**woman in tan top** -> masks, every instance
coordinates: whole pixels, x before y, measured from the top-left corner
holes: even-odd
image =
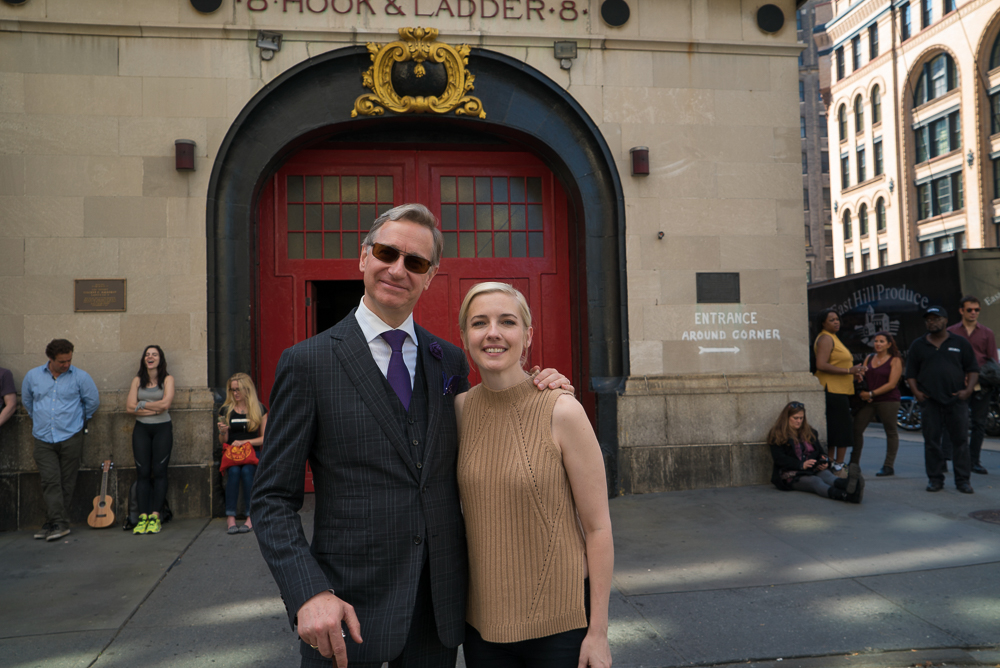
[[[847,450],[853,447],[853,425],[849,397],[854,394],[854,375],[863,374],[866,369],[863,364],[852,365],[853,356],[837,336],[841,323],[836,311],[829,309],[821,312],[817,318],[818,334],[814,342],[816,365],[815,374],[825,389],[828,451],[834,458],[832,469],[839,477],[843,477],[844,460]]]
[[[482,283],[472,287],[461,306],[459,327],[465,347],[483,382],[454,400],[460,432],[458,479],[468,540],[470,581],[464,654],[468,666],[609,667],[611,662],[608,640],[608,607],[613,566],[613,546],[603,456],[585,411],[570,393],[560,390],[537,391],[523,367],[532,338],[531,315],[523,295],[506,283]]]

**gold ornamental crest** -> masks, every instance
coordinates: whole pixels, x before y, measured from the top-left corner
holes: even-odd
[[[454,110],[457,115],[476,116],[484,120],[486,116],[481,100],[466,93],[473,90],[475,76],[467,70],[470,47],[466,44],[455,46],[436,41],[439,32],[436,28],[399,28],[400,40],[384,45],[370,42],[366,44],[374,64],[363,74],[363,86],[374,92],[357,97],[351,117],[382,115],[386,109],[399,113],[448,113]]]

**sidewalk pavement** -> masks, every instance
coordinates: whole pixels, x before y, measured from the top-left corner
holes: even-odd
[[[894,478],[875,478],[886,448],[878,425],[868,430],[863,457],[867,486],[862,505],[845,504],[798,492],[779,492],[769,485],[619,497],[611,502],[616,551],[610,634],[615,667],[716,666],[898,668],[917,665],[1000,665],[1000,525],[971,518],[969,512],[992,509],[1000,522],[1000,443],[993,441],[982,458],[991,475],[973,476],[974,496],[956,492],[950,474],[943,492],[926,493],[920,434],[904,433]],[[254,534],[226,535],[224,519],[172,521],[158,536],[134,536],[117,528],[98,531],[79,526],[55,545],[31,538],[31,532],[0,533],[0,666],[21,668],[214,666],[219,668],[298,666],[297,639],[289,627],[276,587],[259,553]],[[312,511],[302,511],[310,531]]]

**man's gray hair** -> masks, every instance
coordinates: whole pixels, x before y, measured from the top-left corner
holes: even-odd
[[[370,247],[376,242],[377,232],[385,222],[402,220],[418,224],[432,230],[434,245],[433,255],[430,259],[433,266],[438,266],[443,252],[444,241],[443,236],[438,227],[438,221],[435,215],[423,204],[411,203],[398,206],[383,213],[373,223],[363,242],[364,247]]]

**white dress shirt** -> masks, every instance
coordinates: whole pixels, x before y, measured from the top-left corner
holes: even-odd
[[[388,325],[377,315],[366,306],[363,297],[355,314],[357,321],[368,344],[375,362],[382,373],[386,377],[392,352],[391,347],[387,341],[381,337],[381,333],[395,329]],[[402,348],[402,354],[409,373],[411,390],[414,384],[418,350],[416,333],[411,312],[407,318],[397,329],[407,332],[407,337],[404,341]]]

